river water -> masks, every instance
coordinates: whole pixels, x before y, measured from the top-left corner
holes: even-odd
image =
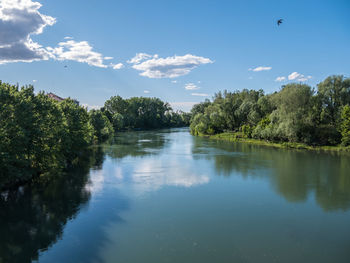
[[[191,136],[186,128],[156,131],[120,133],[113,144],[96,147],[93,154],[84,166],[62,177],[2,194],[0,198],[0,263],[20,262],[77,263],[101,262],[106,263],[152,263],[173,262],[184,263],[265,262],[350,263],[350,155],[278,149],[253,145],[215,141]]]

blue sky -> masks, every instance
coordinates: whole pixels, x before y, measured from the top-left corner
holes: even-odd
[[[102,106],[105,100],[117,94],[123,97],[142,96],[158,97],[171,103],[175,109],[189,110],[192,104],[210,97],[219,90],[263,89],[268,93],[278,90],[282,85],[294,81],[303,82],[314,86],[330,74],[342,74],[349,77],[350,67],[350,2],[346,0],[320,1],[158,1],[84,1],[48,0],[34,1],[0,0],[0,79],[6,82],[23,84],[34,84],[36,91],[53,92],[62,97],[72,97],[89,106]],[[281,17],[285,20],[279,28],[275,22]]]

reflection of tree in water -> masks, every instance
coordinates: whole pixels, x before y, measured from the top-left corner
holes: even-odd
[[[37,185],[30,187],[23,187],[17,190],[2,195],[0,202],[0,244],[0,262],[31,262],[31,260],[38,259],[38,252],[46,249],[57,241],[61,237],[63,228],[67,221],[73,218],[84,204],[89,200],[90,194],[83,188],[88,181],[88,176],[80,174],[74,174],[74,176],[65,176],[43,185]]]
[[[115,137],[113,142],[109,145],[105,145],[104,148],[105,153],[112,158],[119,159],[128,156],[136,157],[141,156],[147,155],[154,154],[165,146],[166,140],[164,135],[165,131],[161,132],[126,132],[120,133]]]
[[[196,158],[214,159],[217,173],[228,176],[237,173],[243,176],[253,176],[268,177],[276,190],[285,198],[289,201],[294,202],[305,202],[311,192],[315,193],[316,200],[321,207],[325,210],[334,210],[339,209],[346,210],[350,209],[350,166],[349,155],[345,154],[327,153],[321,153],[306,151],[299,151],[273,148],[241,143],[230,143],[219,141],[212,141],[199,138],[194,140],[193,152]]]
[[[340,209],[345,211],[350,208],[350,160],[349,156],[342,156],[339,158],[334,158],[333,162],[336,163],[335,167],[331,167],[327,162],[327,160],[324,160],[319,167],[319,172],[322,176],[317,177],[316,199],[322,206],[325,210],[329,210]],[[333,161],[330,158],[328,161],[329,162]]]
[[[102,147],[100,146],[95,146],[90,148],[91,151],[89,157],[90,163],[89,167],[91,167],[95,169],[101,169],[102,167],[102,165],[105,159],[105,155]]]
[[[233,172],[240,173],[243,177],[250,176],[261,176],[262,170],[266,168],[266,160],[265,160],[248,155],[247,153],[256,153],[256,150],[260,150],[256,146],[248,144],[234,144],[221,141],[211,140],[207,140],[202,138],[194,137],[192,153],[194,154],[194,159],[203,158],[207,160],[215,159],[215,168],[218,175],[231,176]]]
[[[23,263],[38,259],[40,253],[47,250],[62,237],[64,227],[68,221],[75,218],[81,209],[88,204],[91,194],[86,186],[90,180],[88,176],[90,167],[98,167],[103,159],[103,154],[101,149],[93,152],[89,159],[84,160],[84,164],[71,170],[66,174],[58,176],[44,182],[38,182],[30,186],[21,187],[16,190],[5,192],[0,195],[0,263],[16,262]],[[101,234],[101,230],[99,236],[95,233],[95,240],[90,241],[94,243],[90,250],[84,251],[83,255],[79,254],[79,259],[87,255],[85,262],[93,259],[92,255],[96,248],[98,241],[103,241]],[[105,212],[104,217],[105,220],[110,219],[111,215],[107,216]],[[75,262],[67,260],[58,262]],[[95,225],[95,232],[99,229]],[[74,256],[73,252],[69,257]]]

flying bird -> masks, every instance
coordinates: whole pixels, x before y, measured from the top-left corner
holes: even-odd
[[[64,68],[67,68],[67,65],[65,65]]]
[[[278,19],[277,24],[279,26],[283,23],[283,19]]]

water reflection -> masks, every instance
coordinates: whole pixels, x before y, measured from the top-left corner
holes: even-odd
[[[187,129],[172,129],[171,133],[167,130],[163,130],[156,132],[144,132],[122,133],[118,135],[113,145],[105,145],[104,149],[106,153],[111,160],[111,164],[107,161],[105,171],[109,165],[110,169],[109,174],[114,174],[114,177],[109,179],[109,183],[118,182],[120,187],[125,188],[125,185],[129,185],[128,191],[137,196],[141,196],[146,193],[158,190],[163,187],[170,186],[191,187],[197,185],[209,183],[209,177],[204,169],[195,166],[191,157],[192,139],[187,133]],[[181,143],[176,142],[181,139]]]
[[[168,134],[167,129],[162,131],[146,132],[129,132],[119,133],[110,144],[104,145],[104,152],[110,157],[114,159],[121,159],[128,156],[135,157],[141,157],[146,155],[155,154],[160,150],[165,147],[169,140],[166,135]]]
[[[277,254],[281,252],[279,245],[286,241],[285,250],[294,252],[283,257],[288,258],[294,254],[297,238],[290,240],[288,232],[304,237],[305,244],[313,244],[317,252],[324,244],[314,242],[314,236],[307,233],[313,225],[303,221],[295,224],[295,219],[307,216],[306,209],[312,211],[309,215],[316,221],[323,212],[314,210],[315,203],[310,201],[306,207],[299,206],[293,218],[292,206],[280,201],[279,195],[289,202],[305,202],[313,198],[324,211],[336,210],[345,211],[350,209],[350,167],[349,156],[275,149],[245,144],[233,144],[189,136],[187,130],[179,129],[170,131],[122,133],[115,140],[114,144],[94,148],[92,154],[80,168],[60,177],[0,195],[0,262],[30,262],[38,260],[42,262],[141,262],[145,258],[150,262],[173,262],[186,261],[188,255],[201,257],[198,262],[210,262],[221,257],[232,261],[232,248],[225,245],[235,243],[237,254],[258,256],[257,250],[262,253],[274,246]],[[343,226],[349,222],[337,216],[342,213],[331,213],[324,225]],[[340,237],[337,244],[348,245],[345,233],[344,242]],[[327,237],[333,234],[332,229],[321,232]],[[266,205],[256,200],[257,191]],[[111,257],[107,260],[104,251],[109,251]],[[207,257],[208,249],[217,249],[210,252],[211,258]],[[161,246],[169,249],[157,253]],[[255,181],[241,180],[238,176],[251,179]],[[135,256],[134,261],[130,260],[130,254]],[[273,206],[273,211],[264,210]]]
[[[148,192],[155,191],[165,186],[171,186],[190,187],[198,185],[205,184],[209,182],[209,177],[199,171],[195,171],[194,167],[187,163],[182,163],[179,158],[169,159],[165,159],[161,158],[159,159],[152,159],[140,160],[138,166],[132,171],[130,179],[135,191],[140,195]]]
[[[342,210],[347,211],[350,207],[350,166],[349,155],[345,154],[317,153],[319,152],[286,150],[239,143],[230,143],[218,141],[211,141],[201,138],[194,138],[194,142],[192,151],[196,159],[214,160],[216,172],[219,175],[230,176],[237,173],[243,177],[260,177],[267,178],[271,183],[274,189],[287,200],[291,202],[304,202],[309,198],[310,194],[314,194],[317,202],[325,211],[332,210]]]
[[[68,220],[74,218],[81,208],[86,205],[90,197],[90,193],[84,187],[88,181],[87,175],[78,173],[73,176],[65,176],[47,184],[42,184],[31,187],[23,187],[7,193],[3,193],[0,199],[0,262],[17,262],[22,263],[37,260],[40,252],[46,250],[59,239],[61,238],[63,229]]]
[[[97,171],[103,161],[103,150],[96,147],[80,165],[67,173],[59,176],[14,190],[3,192],[0,196],[0,261],[5,263],[14,262],[22,263],[35,261],[41,258],[40,262],[92,262],[96,260],[98,245],[105,241],[103,232],[99,226],[100,222],[115,222],[122,221],[118,216],[118,211],[125,210],[128,206],[117,194],[113,192],[114,204],[108,204],[111,210],[108,214],[98,211],[96,221],[90,220],[85,224],[80,224],[84,230],[77,228],[70,229],[69,234],[64,231],[68,222],[73,222],[77,220],[77,215],[87,208],[91,197],[91,187],[94,183],[89,180],[89,170],[92,166]],[[62,239],[65,234],[65,241],[61,254],[59,247],[63,245],[59,242],[53,247],[58,240]],[[71,238],[71,243],[67,242],[67,236]],[[68,260],[67,253],[71,255]],[[44,259],[41,257],[44,251]],[[98,207],[101,211],[103,206]]]

